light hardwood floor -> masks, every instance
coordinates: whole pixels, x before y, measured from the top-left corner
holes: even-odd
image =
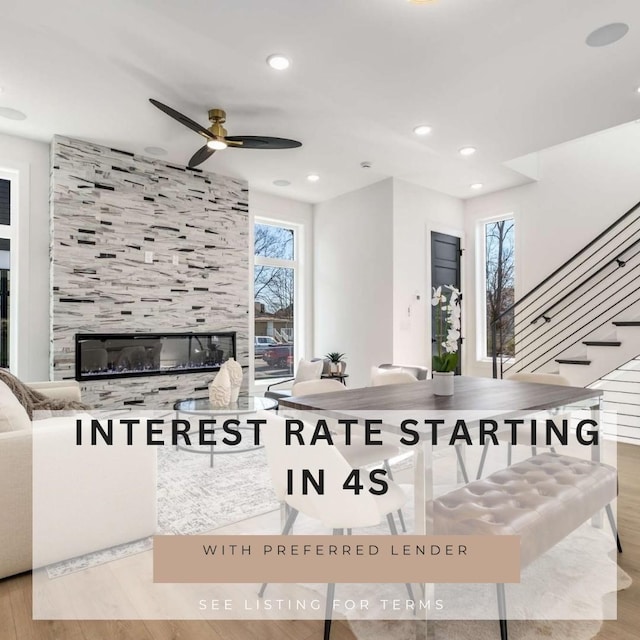
[[[322,623],[318,621],[285,621],[263,622],[234,621],[230,622],[204,621],[33,621],[31,614],[32,582],[31,573],[0,580],[0,640],[316,640],[322,638]],[[624,552],[619,558],[620,565],[633,579],[632,587],[618,593],[618,620],[605,622],[596,640],[637,640],[640,636],[640,446],[618,445],[618,464],[620,479],[620,497],[618,503],[618,521]],[[332,630],[332,640],[353,640],[354,636],[344,624],[336,621]]]

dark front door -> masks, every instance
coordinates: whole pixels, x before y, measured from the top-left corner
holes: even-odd
[[[433,287],[443,287],[447,285],[452,285],[461,290],[460,245],[460,238],[436,232],[431,232],[431,281]],[[436,336],[435,307],[432,307],[432,343],[435,349]],[[462,358],[461,349],[462,345],[460,340],[458,354],[458,363],[456,374],[460,374],[460,366]]]

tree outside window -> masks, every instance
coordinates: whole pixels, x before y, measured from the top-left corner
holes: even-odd
[[[513,310],[503,316],[503,312],[513,305],[515,300],[514,281],[515,258],[514,253],[514,218],[509,218],[485,224],[485,261],[486,333],[486,357],[492,357],[493,353],[492,329],[495,323],[496,333],[496,352],[498,356],[515,357],[514,316]]]
[[[295,233],[293,229],[273,224],[256,223],[254,227],[254,253],[255,257],[254,278],[255,336],[254,348],[255,360],[254,366],[256,379],[291,377],[293,373],[294,359],[295,283]]]

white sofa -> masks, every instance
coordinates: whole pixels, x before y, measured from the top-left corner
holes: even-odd
[[[156,530],[156,450],[142,442],[131,447],[124,445],[103,446],[75,445],[74,419],[56,417],[34,422],[33,429],[25,411],[6,385],[0,381],[0,579],[30,569],[152,535]],[[80,400],[80,389],[77,382],[32,383],[33,388],[52,397]]]

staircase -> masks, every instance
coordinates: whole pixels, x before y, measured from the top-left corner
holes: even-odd
[[[639,202],[538,285],[501,314],[492,325],[493,345],[497,344],[496,327],[504,316],[512,313],[514,318],[516,353],[515,358],[504,358],[493,352],[493,377],[506,377],[515,372],[556,372],[569,379],[573,385],[605,389],[605,402],[611,403],[610,410],[617,410],[617,404],[627,413],[620,412],[620,435],[640,441],[640,204]]]
[[[604,429],[605,433],[614,434],[621,440],[640,445],[640,355],[607,374],[589,387],[604,390],[604,409],[616,412],[616,425],[609,425],[605,424]]]

